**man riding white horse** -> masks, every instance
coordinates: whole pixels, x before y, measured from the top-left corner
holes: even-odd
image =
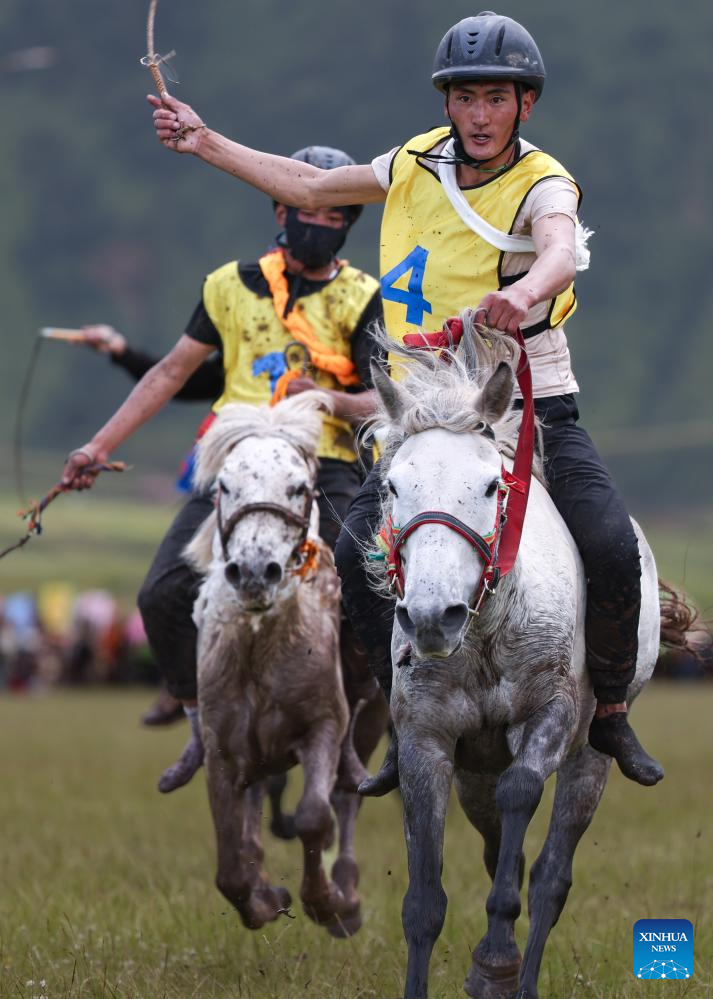
[[[387,327],[395,338],[424,327],[434,329],[467,306],[477,307],[482,323],[511,334],[521,327],[528,344],[537,413],[544,422],[545,469],[552,498],[580,549],[587,576],[586,658],[598,705],[588,734],[592,747],[615,758],[626,776],[645,785],[655,784],[664,775],[660,766],[642,748],[628,722],[626,696],[635,669],[640,601],[640,572],[637,540],[621,497],[586,432],[577,425],[576,385],[562,324],[575,310],[576,213],[581,192],[569,173],[552,158],[519,138],[520,124],[527,121],[545,85],[545,67],[535,41],[517,21],[487,11],[453,25],[438,47],[432,80],[444,96],[449,127],[432,129],[367,165],[345,167],[327,173],[239,145],[208,128],[190,107],[171,98],[151,98],[157,135],[168,148],[191,153],[284,202],[314,209],[327,204],[386,202],[382,231],[382,289]],[[370,656],[371,665],[387,694],[391,684],[390,642],[392,606],[369,590],[359,547],[378,527],[379,475],[372,473],[352,506],[336,550],[346,609]],[[379,775],[363,788],[363,793],[385,793],[399,782],[393,746]],[[447,194],[441,168],[455,167],[454,190]],[[518,235],[528,237],[519,249]]]
[[[92,478],[81,473],[84,466],[101,461],[181,390],[202,365],[202,383],[216,381],[216,364],[208,359],[216,350],[223,360],[214,412],[229,402],[268,403],[271,398],[318,388],[331,396],[333,412],[323,416],[323,430],[318,449],[320,464],[317,480],[321,538],[333,549],[349,505],[362,484],[353,429],[371,415],[375,403],[369,366],[378,349],[366,330],[383,316],[377,280],[336,257],[362,210],[361,205],[325,206],[306,211],[275,202],[275,217],[281,229],[277,247],[254,263],[230,262],[209,275],[204,282],[201,299],[176,347],[143,376],[123,405],[89,443],[69,454],[62,481],[76,489],[89,487]],[[203,748],[199,734],[196,694],[196,629],[191,616],[201,577],[185,560],[183,550],[214,507],[211,494],[193,493],[172,524],[157,553],[139,595],[139,605],[151,648],[171,694],[183,702],[193,733],[178,761],[164,772],[158,785],[167,793],[188,782],[203,762]],[[310,146],[295,153],[290,161],[304,168],[328,171],[355,163],[345,152],[330,147]],[[297,368],[291,362],[291,353],[297,353]]]

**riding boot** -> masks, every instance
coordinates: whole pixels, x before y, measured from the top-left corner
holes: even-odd
[[[598,604],[590,596],[586,621],[587,663],[597,701],[597,708],[589,730],[589,743],[594,749],[615,759],[622,773],[628,778],[645,786],[654,785],[664,777],[663,767],[644,750],[629,723],[626,705],[627,689],[635,673],[638,645],[639,603],[633,601],[624,608],[620,601],[616,607]]]
[[[185,713],[189,720],[191,727],[191,737],[182,752],[177,761],[165,770],[159,779],[158,786],[159,791],[163,793],[169,793],[187,784],[203,764],[204,756],[204,749],[199,727],[197,707],[184,707]]]
[[[618,710],[604,716],[594,716],[589,729],[589,743],[594,749],[615,759],[622,773],[628,778],[646,786],[653,786],[664,777],[664,771],[660,764],[644,750],[629,723],[625,705],[623,710]]]
[[[163,689],[153,703],[141,717],[141,724],[145,726],[165,726],[185,718],[182,702],[171,695],[167,690]]]

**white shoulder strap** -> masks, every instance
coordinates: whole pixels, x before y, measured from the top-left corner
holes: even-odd
[[[504,252],[517,253],[535,253],[534,241],[531,237],[514,235],[505,233],[493,226],[475,212],[464,196],[457,183],[456,176],[456,163],[440,160],[437,165],[438,175],[445,193],[454,209],[466,226],[491,245]],[[586,270],[589,265],[590,252],[586,244],[592,232],[577,222],[575,235],[576,245],[576,270]],[[444,157],[452,157],[454,153],[454,141],[451,137],[442,150]]]

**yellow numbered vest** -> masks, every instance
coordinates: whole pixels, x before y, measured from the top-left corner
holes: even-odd
[[[475,307],[487,293],[501,289],[524,275],[504,278],[501,271],[504,253],[486,242],[465,225],[448,199],[437,176],[407,150],[430,151],[450,135],[449,128],[436,128],[412,139],[396,153],[391,170],[392,178],[385,206],[381,231],[381,287],[386,328],[393,338],[420,330],[440,330],[445,320],[467,307]],[[525,197],[539,181],[551,177],[574,178],[555,160],[538,149],[524,154],[512,167],[479,186],[461,191],[472,208],[491,225],[510,234]],[[551,301],[546,322],[522,331],[528,336],[559,325],[576,309],[574,285],[570,287]]]
[[[276,382],[287,369],[284,351],[293,338],[277,317],[272,298],[259,296],[245,286],[239,274],[237,262],[230,262],[207,276],[203,288],[203,305],[222,339],[225,377],[224,391],[212,408],[217,412],[225,403],[238,402],[260,405],[270,401]],[[293,307],[301,312],[327,349],[351,358],[351,336],[361,316],[378,287],[375,278],[344,264],[335,278],[321,290],[297,299]],[[323,429],[317,453],[321,457],[353,462],[356,458],[353,428],[349,423],[324,414]],[[318,386],[328,389],[343,390],[335,376],[315,368],[310,374]]]

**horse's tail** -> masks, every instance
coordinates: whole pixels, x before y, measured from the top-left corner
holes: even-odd
[[[693,630],[693,626],[699,621],[699,612],[693,603],[683,591],[678,589],[659,578],[658,582],[660,602],[661,644],[666,648],[670,649],[689,650],[689,635]]]
[[[661,673],[667,672],[663,661],[672,653],[686,655],[694,660],[701,672],[711,672],[713,668],[711,653],[713,645],[713,636],[707,623],[701,620],[698,608],[685,592],[664,581],[659,578],[660,616],[660,632],[661,652],[657,666],[662,665]]]

